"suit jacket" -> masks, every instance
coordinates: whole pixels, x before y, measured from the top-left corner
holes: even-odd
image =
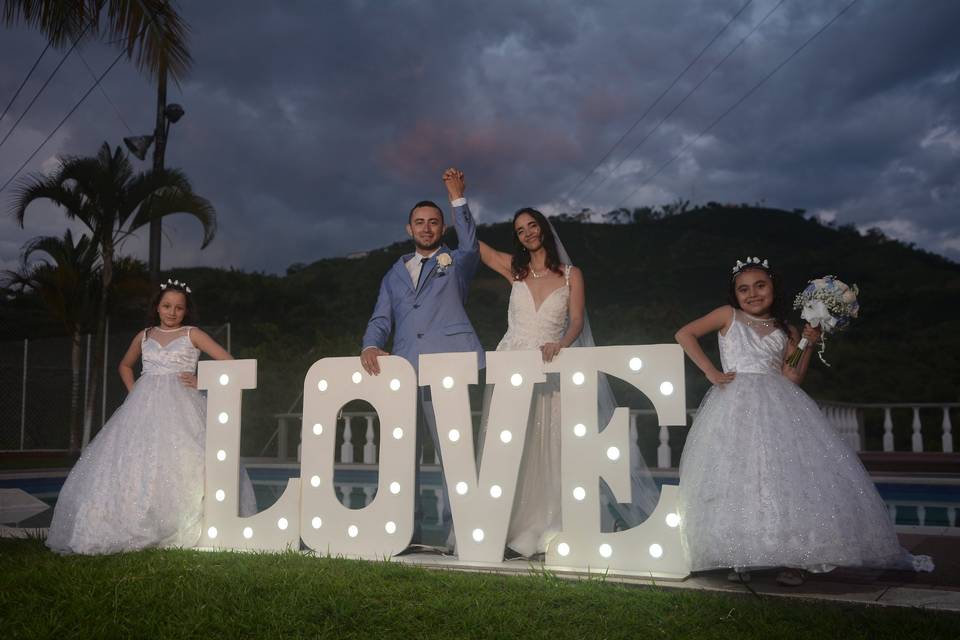
[[[485,367],[484,352],[464,309],[470,283],[479,264],[480,255],[475,223],[467,205],[453,208],[454,223],[459,243],[458,249],[452,250],[444,246],[423,265],[419,285],[415,287],[405,263],[415,257],[415,253],[402,256],[382,279],[377,301],[363,338],[363,348],[374,347],[384,348],[392,330],[394,334],[393,354],[406,358],[418,371],[419,354],[426,353],[477,351],[480,368]],[[448,254],[453,262],[445,269],[438,264],[438,256]]]

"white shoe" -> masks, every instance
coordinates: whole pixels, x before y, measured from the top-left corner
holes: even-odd
[[[804,571],[793,569],[788,569],[780,572],[775,579],[778,584],[785,586],[793,587],[802,585],[805,581]]]
[[[751,578],[750,573],[746,571],[739,572],[731,569],[727,576],[728,581],[736,583],[746,583],[750,582]]]

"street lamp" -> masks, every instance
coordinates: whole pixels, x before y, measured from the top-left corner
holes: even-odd
[[[178,122],[185,112],[182,106],[176,103],[166,104],[166,86],[167,74],[165,67],[160,70],[158,81],[157,114],[156,128],[153,135],[127,137],[123,139],[126,146],[132,154],[140,160],[144,160],[147,152],[152,143],[157,142],[154,148],[153,165],[154,172],[164,169],[164,159],[170,124]],[[155,286],[159,286],[159,280],[162,230],[160,218],[150,221],[149,234],[149,251],[148,264],[151,283]]]

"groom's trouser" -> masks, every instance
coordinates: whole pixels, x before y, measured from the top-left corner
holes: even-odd
[[[452,516],[447,492],[435,415],[431,397],[430,386],[418,387],[418,400],[416,444],[415,500],[414,531],[411,543],[423,544],[422,534],[423,512],[421,489],[421,465],[423,458],[423,445],[427,437],[432,438],[435,454],[435,461],[440,467],[439,487],[435,488],[437,498],[438,524],[441,528],[437,540],[440,547],[447,543],[452,523]]]

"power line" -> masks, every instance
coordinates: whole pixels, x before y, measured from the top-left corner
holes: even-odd
[[[754,0],[748,0],[727,22],[700,51],[695,57],[674,79],[671,83],[644,112],[610,148],[591,170],[587,172],[573,188],[559,198],[563,200],[572,195],[588,180],[621,143],[660,102],[686,73],[704,54],[712,45]]]
[[[781,0],[771,10],[767,12],[759,22],[713,67],[707,75],[703,78],[645,135],[620,161],[617,165],[610,170],[604,178],[587,192],[583,197],[584,200],[616,173],[617,169],[645,143],[664,123],[675,112],[713,75],[715,71],[727,61],[758,28],[763,25],[766,21],[786,0]]]
[[[84,28],[68,50],[63,56],[60,61],[34,96],[21,115],[14,123],[11,128],[0,142],[0,148],[6,142],[49,84],[72,52],[77,46],[92,23],[88,23]]]
[[[5,118],[12,105],[34,72],[47,51],[52,46],[49,40],[46,45],[23,80],[6,106],[2,114],[0,114],[0,123]]]
[[[20,173],[27,165],[66,122],[100,83],[103,79],[122,58],[126,53],[122,51],[115,59],[104,71],[94,83],[60,122],[20,166],[8,180],[0,188],[0,192],[3,192],[17,177]]]
[[[106,100],[114,110],[118,118],[127,130],[130,135],[133,135],[133,132],[121,113],[119,109],[106,92],[102,84],[98,84],[101,93]],[[77,49],[77,54],[83,64],[87,69],[92,79],[96,80],[96,75],[83,56],[81,51]]]
[[[614,209],[618,208],[656,177],[667,167],[683,154],[688,148],[694,144],[749,97],[812,42],[850,9],[859,0],[853,0],[839,12],[771,71],[715,119],[692,140],[685,145],[673,156],[662,165],[633,191],[618,202]]]

